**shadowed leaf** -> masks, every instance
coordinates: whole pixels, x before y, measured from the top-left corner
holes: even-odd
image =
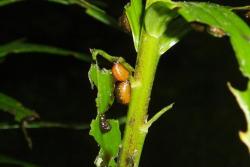
[[[20,122],[25,118],[30,117],[28,116],[33,116],[38,117],[37,113],[23,106],[21,103],[14,99],[4,94],[0,93],[0,110],[7,112],[13,115],[14,116],[16,121]]]
[[[7,164],[16,165],[24,167],[40,167],[31,163],[19,160],[3,155],[0,154],[0,162],[0,166],[2,166],[1,164],[5,164],[5,165]]]

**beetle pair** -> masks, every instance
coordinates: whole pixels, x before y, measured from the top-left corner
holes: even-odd
[[[126,105],[127,104],[130,102],[131,94],[131,87],[130,83],[128,79],[130,74],[129,72],[121,63],[117,62],[116,64],[115,62],[112,68],[112,74],[116,81],[118,82],[116,86],[116,97],[119,103]]]
[[[131,91],[131,87],[130,83],[128,79],[130,74],[128,70],[120,63],[114,63],[113,67],[112,68],[112,74],[115,79],[117,82],[116,87],[116,91],[115,91],[118,102],[125,105],[129,103],[130,101]],[[104,114],[100,114],[99,116],[100,122],[100,129],[102,133],[106,133],[110,131],[111,130],[111,126],[109,122],[106,118]]]

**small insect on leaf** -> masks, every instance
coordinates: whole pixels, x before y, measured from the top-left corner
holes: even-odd
[[[224,31],[221,29],[216,27],[210,26],[207,27],[207,32],[211,35],[215,37],[220,38],[226,35]]]
[[[245,13],[245,17],[248,19],[250,19],[250,11],[248,11]]]
[[[118,102],[125,105],[129,103],[130,102],[131,94],[131,86],[129,81],[126,81],[118,83],[117,87],[116,88],[116,97]]]
[[[102,133],[106,133],[110,131],[111,130],[111,126],[103,113],[102,115],[101,113],[100,118],[100,129]]]
[[[112,74],[117,81],[126,81],[129,77],[129,71],[120,63],[114,63],[114,64],[112,68]]]

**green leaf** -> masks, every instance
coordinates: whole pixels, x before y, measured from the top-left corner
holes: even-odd
[[[216,4],[210,3],[205,3],[183,2],[176,3],[180,9],[177,11],[189,22],[198,22],[202,23],[207,24],[211,27],[219,30],[229,36],[232,46],[236,54],[236,57],[239,64],[240,69],[244,75],[250,79],[250,29],[247,24],[240,19],[237,15],[233,13],[229,7],[220,6]],[[241,139],[248,147],[250,152],[250,82],[248,82],[248,87],[245,91],[241,91],[234,88],[229,85],[230,90],[234,95],[246,118],[248,127],[246,132],[240,132],[239,134]]]
[[[146,32],[150,35],[156,38],[157,38],[161,37],[166,30],[170,21],[178,15],[176,12],[176,11],[169,9],[168,4],[169,3],[161,2],[155,2],[157,3],[153,3],[149,8],[148,6],[144,19],[144,24]]]
[[[162,2],[158,1],[150,5],[147,9],[144,19],[144,27],[147,33],[152,36],[156,38],[160,38],[159,49],[160,56],[164,53],[178,42],[186,33],[190,31],[190,27],[187,21],[185,21],[182,17],[178,16],[178,14],[175,9],[176,5],[172,3],[166,2]]]
[[[5,111],[13,115],[14,115],[16,121],[20,122],[25,118],[29,117],[30,116],[38,117],[38,114],[31,110],[23,106],[21,103],[14,99],[4,94],[0,93],[0,110]]]
[[[118,155],[119,147],[120,143],[121,145],[121,135],[119,127],[119,123],[118,120],[112,120],[110,119],[108,120],[111,127],[111,129],[109,132],[103,133],[101,132],[100,127],[100,121],[98,115],[97,118],[91,122],[91,126],[90,135],[92,135],[95,139],[98,144],[99,144],[100,148],[101,149],[96,161],[97,166],[103,161],[108,161],[108,163],[112,166],[114,166],[114,163],[112,159],[113,159]]]
[[[239,134],[240,138],[247,146],[250,153],[250,81],[248,84],[248,88],[244,91],[240,91],[234,88],[229,84],[228,85],[231,91],[235,97],[237,101],[245,116],[247,123],[247,130],[246,132],[240,131]]]
[[[9,164],[16,165],[20,166],[19,165],[23,167],[38,167],[38,166],[31,163],[30,163],[23,161],[19,160],[3,155],[0,154],[0,164],[6,164],[4,165]]]
[[[163,108],[154,115],[145,125],[146,130],[148,130],[148,128],[150,128],[152,124],[158,120],[162,115],[171,109],[172,109],[172,108],[174,104],[174,103],[171,104]]]
[[[162,54],[166,52],[169,49],[179,42],[181,38],[183,38],[191,29],[189,25],[183,18],[179,17],[170,22],[165,33],[161,36],[160,41],[160,54]]]
[[[224,31],[230,38],[231,43],[236,54],[237,59],[240,66],[240,69],[245,76],[250,77],[250,64],[249,66],[250,58],[250,29],[247,24],[243,21],[227,7],[224,7],[216,4],[210,3],[204,3],[184,2],[180,2],[176,4],[181,8],[177,11],[189,22],[198,22],[210,25],[210,26],[218,28]]]
[[[11,53],[17,53],[15,54],[22,53],[34,52],[39,53],[46,53],[55,55],[66,56],[72,56],[76,58],[84,61],[89,62],[91,61],[90,55],[88,55],[68,50],[55,47],[47,46],[45,45],[35,44],[23,42],[23,40],[17,40],[0,46],[0,58],[2,58],[6,56]]]
[[[140,35],[142,22],[141,20],[143,9],[142,0],[131,0],[131,2],[126,5],[125,8],[126,14],[131,28],[134,44],[135,49],[137,52],[139,45]]]
[[[92,64],[89,71],[89,79],[92,87],[92,89],[94,85],[96,86],[98,91],[96,101],[97,109],[99,114],[104,113],[106,112],[113,103],[114,99],[114,94],[113,96],[114,88],[114,81],[111,70],[103,69],[99,69],[99,66],[96,64]]]

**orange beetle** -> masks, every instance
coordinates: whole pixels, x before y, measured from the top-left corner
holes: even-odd
[[[119,103],[126,105],[127,104],[130,102],[131,94],[131,86],[129,81],[127,79],[126,81],[118,83],[116,89],[116,97]]]
[[[129,71],[120,63],[115,63],[112,68],[112,74],[117,81],[126,81],[129,77]]]

